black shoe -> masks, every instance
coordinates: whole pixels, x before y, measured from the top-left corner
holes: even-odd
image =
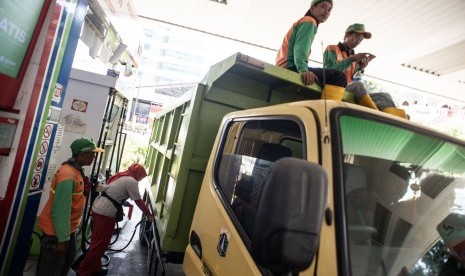
[[[106,268],[102,268],[102,270],[93,274],[93,276],[100,276],[107,275],[108,273],[108,269]]]

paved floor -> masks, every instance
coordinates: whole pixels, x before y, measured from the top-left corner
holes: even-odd
[[[147,246],[140,243],[139,236],[139,227],[137,230],[132,241],[124,251],[120,252],[113,252],[107,251],[107,254],[110,258],[110,263],[108,269],[110,275],[119,275],[123,276],[134,275],[149,275],[149,271],[147,262],[148,258],[148,250]],[[134,226],[139,222],[140,214],[135,214],[132,220],[128,221],[122,230],[117,242],[110,248],[114,249],[120,249],[127,245],[134,232]],[[165,263],[164,265],[166,270],[165,275],[179,276],[184,275],[181,264],[175,264]],[[162,275],[161,271],[158,271],[157,274],[151,274],[154,275]],[[133,219],[137,217],[137,221]]]
[[[116,242],[110,248],[117,250],[124,249],[121,251],[115,252],[107,251],[107,256],[111,259],[108,268],[108,275],[120,275],[129,276],[136,275],[140,276],[145,275],[162,275],[161,270],[156,273],[149,274],[149,269],[147,264],[148,256],[148,250],[146,245],[142,245],[139,240],[139,229],[138,227],[131,242],[130,240],[134,232],[135,227],[140,220],[141,214],[136,206],[131,220],[127,220],[125,224],[122,228],[119,236]],[[181,276],[185,274],[182,269],[182,265],[178,264],[165,263],[165,275],[170,276]],[[34,276],[37,263],[37,259],[33,258],[28,259],[28,260],[24,270],[23,276]],[[117,236],[112,236],[114,240]]]

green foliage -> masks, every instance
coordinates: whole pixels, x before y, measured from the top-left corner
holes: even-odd
[[[409,275],[413,276],[432,275],[438,275],[445,263],[449,256],[448,250],[444,242],[440,240],[423,256],[411,270]]]
[[[121,162],[120,171],[124,170],[134,163],[144,164],[147,153],[148,147],[149,135],[135,132],[128,130],[127,133],[127,137]]]

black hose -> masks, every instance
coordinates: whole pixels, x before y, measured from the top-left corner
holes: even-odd
[[[119,234],[120,230],[118,222],[116,222],[117,231],[116,232],[116,237],[114,241],[110,242],[109,246],[113,245],[118,239],[119,238]]]
[[[120,252],[127,248],[132,241],[136,232],[137,228],[144,220],[144,218],[138,223],[137,223],[134,229],[134,231],[131,238],[127,244],[122,248],[117,250],[109,248],[108,247],[107,251],[117,252]],[[107,254],[103,254],[105,255],[101,256],[107,260],[104,264],[104,262],[102,262],[102,267],[108,267],[109,263],[110,263],[111,259]],[[110,246],[116,242],[119,236],[118,232],[115,240],[111,243],[110,242]],[[119,224],[117,223],[116,223],[117,225]],[[118,226],[117,226],[118,228],[120,227]]]
[[[135,226],[134,231],[129,241],[123,248],[119,249],[114,249],[108,248],[107,251],[118,252],[120,252],[127,248],[132,241],[137,230],[137,227],[147,218],[143,217]],[[72,269],[76,271],[83,258],[84,258],[87,252],[87,249],[85,253],[83,250],[83,253],[78,256],[73,262],[71,266]],[[103,254],[105,255],[101,256],[107,260],[106,262],[102,262],[102,267],[107,267],[109,264],[111,259],[110,258],[107,254]],[[110,245],[114,244],[117,240],[119,236],[118,234],[117,237]]]
[[[124,144],[126,141],[126,136],[127,134],[123,132],[127,114],[128,105],[128,101],[126,98],[124,101],[123,107],[124,105],[123,111],[122,122],[121,122],[119,131],[120,131],[119,139],[118,144],[118,155],[116,169],[117,170],[119,171],[122,159],[124,145],[123,143],[123,147],[121,147],[122,139],[123,134],[124,136]]]
[[[110,88],[109,91],[109,96],[107,100],[107,101],[100,131],[97,146],[101,147],[101,148],[105,149],[105,142],[108,131],[108,124],[111,117],[111,110],[114,104],[115,99],[116,95],[116,89],[114,88]],[[96,155],[101,158],[95,160],[92,168],[91,175],[94,176],[94,175],[98,176],[103,156],[103,152]],[[97,165],[98,162],[98,167]]]
[[[110,170],[113,168],[113,164],[114,156],[116,149],[118,148],[117,158],[116,159],[115,171],[116,173],[119,169],[119,165],[121,156],[120,156],[119,152],[121,140],[121,136],[123,132],[124,123],[126,118],[126,111],[128,99],[124,99],[121,107],[117,130],[114,139],[114,144],[112,148],[111,156],[109,162],[109,166],[108,166]]]
[[[112,248],[107,249],[108,251],[117,252],[123,251],[123,250],[127,248],[132,241],[136,232],[137,228],[145,219],[144,217],[142,220],[137,223],[134,229],[134,231],[128,243],[123,248],[119,249],[110,249]]]
[[[85,256],[87,250],[86,245],[86,235],[87,225],[90,217],[93,201],[95,198],[94,193],[96,193],[95,189],[98,184],[98,175],[102,160],[103,153],[97,153],[97,157],[94,161],[90,175],[91,181],[93,183],[93,187],[90,192],[86,197],[83,214],[81,228],[80,227],[81,235],[81,250]],[[115,95],[116,93],[116,89],[110,87],[109,92],[109,96],[105,108],[105,112],[103,118],[98,140],[97,145],[102,147],[104,150],[105,146],[106,132],[102,143],[102,137],[104,132],[107,128],[107,117],[109,118],[111,112],[111,108],[114,102]],[[97,174],[95,172],[97,168]],[[98,161],[98,157],[100,157]]]
[[[80,230],[81,232],[81,251],[85,254],[87,250],[85,243],[86,239],[86,236],[87,224],[89,220],[91,212],[91,205],[89,209],[88,207],[89,203],[89,197],[91,197],[92,191],[86,196],[86,198],[83,212],[82,223],[80,229],[79,227],[78,235]]]

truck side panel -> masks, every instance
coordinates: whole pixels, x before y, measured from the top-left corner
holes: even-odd
[[[188,234],[203,177],[218,128],[224,115],[233,111],[274,105],[280,103],[319,98],[319,86],[307,87],[302,85],[298,74],[266,63],[252,64],[249,57],[238,53],[211,68],[203,82],[199,84],[185,101],[157,116],[155,120],[146,162],[152,187],[149,191],[151,201],[151,205],[155,207],[157,215],[156,220],[159,232],[161,248],[165,252],[184,252],[188,241]]]

